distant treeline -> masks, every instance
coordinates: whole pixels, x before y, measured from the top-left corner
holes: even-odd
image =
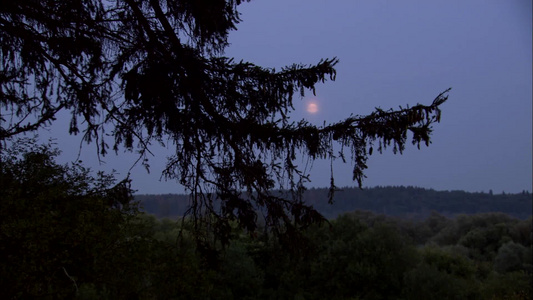
[[[312,188],[304,192],[304,199],[307,203],[312,205],[327,218],[332,219],[344,213],[359,210],[365,210],[386,215],[407,218],[424,219],[434,211],[445,216],[453,217],[459,214],[471,214],[491,212],[501,212],[520,219],[527,219],[532,213],[533,199],[532,194],[527,191],[516,194],[498,194],[478,192],[474,193],[462,191],[440,191],[415,187],[378,187],[361,189],[350,187],[343,188],[335,193],[333,205],[327,204],[328,188]],[[159,195],[138,195],[134,198],[140,202],[143,210],[158,217],[167,217],[171,218],[182,216],[188,208],[189,200],[187,195],[179,194],[161,194]]]

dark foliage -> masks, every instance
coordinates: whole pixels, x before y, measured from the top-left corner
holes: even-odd
[[[101,174],[93,178],[81,165],[60,166],[53,159],[59,153],[48,146],[36,146],[31,143],[17,144],[2,155],[0,205],[0,292],[4,299],[337,299],[508,299],[531,299],[533,292],[531,239],[532,219],[520,220],[499,213],[463,215],[450,220],[436,213],[423,220],[405,220],[364,212],[346,214],[330,221],[329,226],[315,224],[306,228],[296,241],[289,241],[291,245],[300,244],[295,251],[287,251],[286,238],[276,238],[267,229],[252,237],[235,222],[230,222],[231,240],[227,246],[202,247],[198,243],[198,231],[191,217],[177,221],[160,219],[138,212],[126,182],[113,186],[112,176]],[[217,228],[206,228],[200,232],[213,234]],[[217,252],[213,256],[205,255],[205,251]]]
[[[77,283],[86,282],[98,282],[110,274],[111,270],[106,268],[105,263],[124,256],[124,227],[138,212],[127,181],[115,185],[113,176],[100,173],[93,177],[88,170],[79,165],[63,166],[55,162],[55,156],[59,155],[59,151],[47,146],[37,146],[32,140],[24,140],[16,143],[1,155],[0,174],[0,262],[1,294],[4,299],[25,299],[35,297],[40,297],[52,299],[73,297],[78,289]]]
[[[388,146],[401,153],[411,131],[413,145],[429,144],[432,123],[440,121],[440,106],[447,98],[446,91],[437,96],[430,105],[417,105],[392,111],[379,109],[367,116],[353,115],[342,121],[321,127],[314,126],[305,121],[293,122],[286,117],[293,108],[294,93],[314,92],[317,83],[335,79],[337,58],[324,59],[315,65],[294,65],[276,70],[224,57],[228,34],[239,23],[238,0],[197,1],[121,0],[113,2],[99,0],[67,1],[39,0],[7,1],[0,8],[0,104],[2,108],[0,138],[4,140],[21,133],[35,130],[52,121],[59,110],[71,111],[70,133],[82,132],[86,141],[96,143],[103,156],[111,146],[115,150],[122,146],[130,150],[138,150],[144,163],[151,143],[167,141],[175,147],[174,156],[169,159],[164,175],[177,180],[191,192],[191,211],[197,222],[207,222],[220,229],[215,235],[226,244],[229,236],[229,224],[233,219],[252,233],[257,227],[257,208],[266,210],[265,223],[280,232],[297,230],[324,219],[313,208],[302,202],[301,195],[308,175],[294,164],[297,154],[303,154],[311,160],[343,158],[347,152],[354,163],[353,178],[361,186],[368,156],[375,150],[381,151]],[[292,191],[282,197],[270,193],[274,187]],[[341,154],[334,153],[334,142],[342,147]],[[79,129],[79,118],[87,125]],[[332,177],[331,192],[336,188]],[[114,140],[108,145],[107,136]]]

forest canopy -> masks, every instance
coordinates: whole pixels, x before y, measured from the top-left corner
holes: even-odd
[[[57,1],[49,0],[6,1],[0,8],[0,98],[1,116],[0,139],[4,142],[23,133],[32,132],[51,123],[61,110],[72,114],[68,132],[82,135],[84,140],[96,144],[101,155],[120,148],[139,152],[139,159],[148,165],[147,156],[153,143],[169,144],[174,150],[163,173],[167,178],[177,180],[191,195],[191,213],[196,219],[212,223],[219,229],[218,236],[225,242],[229,237],[229,223],[234,220],[249,231],[257,229],[257,210],[265,211],[265,224],[280,232],[290,232],[324,219],[319,213],[300,199],[309,175],[294,163],[298,155],[311,159],[350,159],[353,163],[353,179],[361,186],[368,156],[389,147],[401,153],[409,138],[414,145],[429,144],[433,123],[440,121],[440,105],[446,101],[449,89],[437,95],[433,102],[392,110],[377,109],[369,115],[353,114],[345,119],[325,126],[315,126],[304,120],[295,122],[288,119],[295,97],[315,92],[316,84],[335,79],[338,58],[325,58],[311,65],[295,64],[277,70],[224,56],[230,31],[238,29],[240,0],[187,0],[183,1],[135,0],[104,1],[100,0]],[[274,188],[290,191],[281,197],[270,192]],[[336,189],[332,175],[330,192]],[[333,151],[340,145],[341,153]]]
[[[422,220],[402,219],[361,211],[346,213],[330,221],[330,226],[311,226],[302,231],[301,247],[288,252],[286,242],[294,245],[295,241],[277,238],[269,231],[258,231],[255,236],[248,235],[233,222],[231,226],[232,239],[223,249],[220,244],[211,249],[199,247],[192,219],[186,218],[183,223],[138,212],[127,181],[115,185],[112,175],[92,173],[78,164],[59,165],[56,161],[59,151],[51,145],[39,145],[30,140],[23,140],[2,155],[2,161],[10,162],[0,165],[0,283],[3,298],[12,299],[316,299],[531,299],[533,292],[531,233],[533,218],[521,220],[502,213],[463,214],[451,219],[434,212]]]

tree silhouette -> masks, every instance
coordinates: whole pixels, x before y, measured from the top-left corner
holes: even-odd
[[[291,232],[324,218],[301,200],[301,194],[308,175],[294,163],[297,155],[303,155],[311,160],[342,158],[348,152],[354,164],[353,178],[361,186],[368,156],[389,146],[402,153],[411,131],[413,145],[429,144],[432,123],[440,121],[440,106],[447,98],[446,91],[438,95],[430,105],[417,105],[397,110],[378,110],[367,116],[352,115],[346,119],[329,125],[315,126],[304,120],[292,123],[287,116],[293,109],[293,96],[315,91],[316,83],[335,80],[337,59],[324,59],[314,65],[295,64],[276,70],[224,57],[228,34],[240,22],[238,8],[242,0],[120,0],[111,2],[99,0],[67,1],[39,0],[22,0],[5,2],[0,8],[0,39],[2,43],[0,62],[0,99],[2,108],[0,138],[4,140],[24,132],[33,131],[53,121],[58,111],[69,111],[72,116],[69,131],[73,134],[80,133],[78,118],[86,124],[81,130],[84,140],[98,144],[100,154],[105,155],[111,146],[115,151],[122,147],[140,152],[140,159],[146,159],[150,144],[167,142],[174,146],[175,151],[163,173],[167,178],[176,179],[191,192],[191,212],[197,221],[203,220],[214,226],[217,238],[228,241],[230,222],[234,220],[249,231],[256,230],[258,211],[264,212],[266,224],[278,232]],[[283,195],[272,193],[274,188],[291,191]],[[334,153],[334,143],[341,146],[340,154]],[[331,177],[331,192],[336,189]],[[106,141],[105,136],[111,136],[113,141]]]

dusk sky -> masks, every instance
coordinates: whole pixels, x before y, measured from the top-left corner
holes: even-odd
[[[443,190],[489,191],[514,193],[532,189],[532,1],[526,0],[367,1],[283,0],[257,1],[241,4],[242,21],[230,37],[231,46],[224,55],[266,67],[280,68],[294,63],[313,64],[324,58],[338,57],[337,80],[317,86],[317,95],[308,94],[304,99],[295,98],[295,111],[291,117],[295,121],[304,118],[316,124],[331,123],[348,117],[351,113],[362,115],[371,113],[375,107],[386,109],[415,104],[430,104],[438,94],[451,87],[448,102],[442,105],[442,122],[435,125],[430,147],[422,146],[420,150],[409,143],[403,155],[394,155],[391,150],[371,156],[364,186],[408,185]],[[183,188],[174,181],[159,181],[169,150],[153,149],[156,156],[151,158],[151,173],[147,174],[140,164],[132,170],[133,187],[140,194],[183,193]],[[96,170],[116,169],[121,179],[136,159],[132,154],[110,154],[104,158],[105,165],[97,164],[94,145],[84,145],[81,158],[85,164]],[[76,159],[80,136],[68,137],[68,116],[51,129],[49,135],[56,137],[63,152],[62,161]],[[327,187],[329,183],[329,162],[316,161],[308,187]],[[343,164],[334,165],[337,186],[353,186],[350,162]]]

